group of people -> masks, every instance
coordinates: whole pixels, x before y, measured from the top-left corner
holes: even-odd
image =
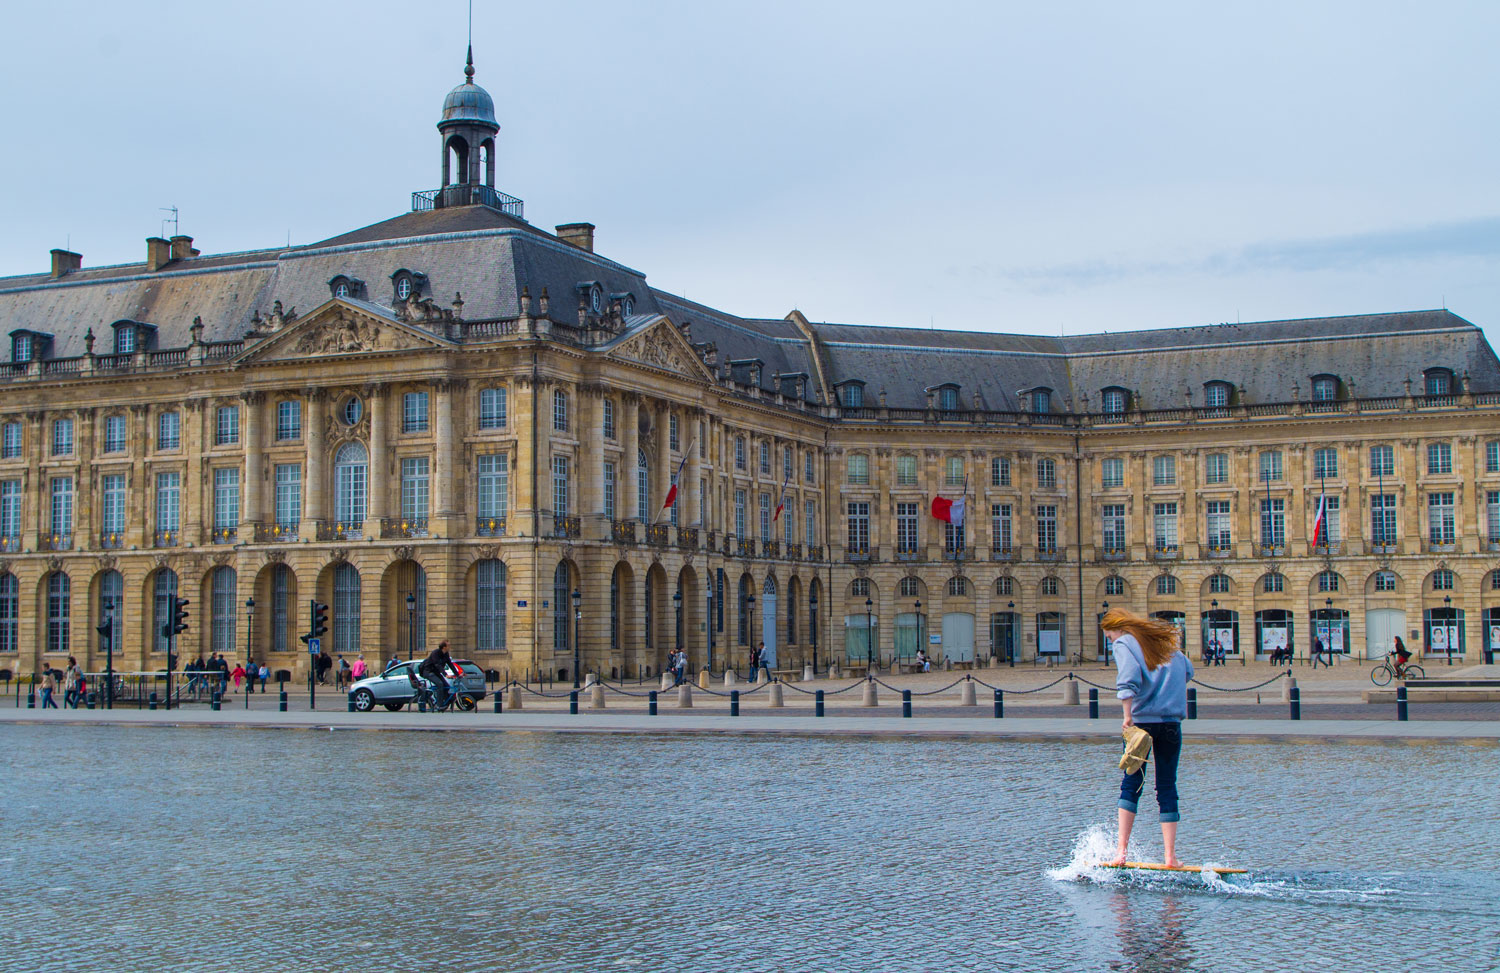
[[[674,679],[674,686],[680,685],[687,679],[687,655],[685,650],[678,649],[668,653],[667,665],[668,669],[672,674]]]
[[[749,675],[751,679],[755,678],[758,671],[766,664],[765,644],[762,640],[752,649],[749,659]]]
[[[75,657],[68,656],[66,671],[59,671],[48,666],[40,676],[41,696],[40,708],[59,708],[55,696],[60,685],[64,691],[63,707],[77,709],[87,696],[88,688],[87,676],[80,667]]]

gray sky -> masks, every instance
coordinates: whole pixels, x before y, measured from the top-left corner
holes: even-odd
[[[821,3],[475,2],[476,80],[494,95],[502,128],[497,181],[539,226],[594,221],[599,251],[645,272],[653,284],[738,314],[780,316],[797,306],[815,320],[1053,334],[1447,307],[1500,336],[1500,185],[1495,170],[1498,3]],[[0,275],[46,270],[48,249],[71,243],[89,265],[139,260],[171,204],[205,253],[314,241],[406,211],[410,192],[439,184],[438,113],[445,92],[463,79],[463,0],[259,3],[25,4],[7,12],[8,55],[0,61],[0,105],[10,133],[0,166],[7,197]]]

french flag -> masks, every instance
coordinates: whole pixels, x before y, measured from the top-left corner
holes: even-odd
[[[964,522],[965,508],[965,497],[951,500],[938,496],[933,499],[931,506],[931,513],[934,518],[958,526],[962,526]]]
[[[665,500],[662,510],[664,511],[672,507],[678,495],[678,485],[688,457],[688,453],[686,450],[676,472],[673,477],[673,481],[667,494]],[[691,450],[693,444],[689,443],[689,450]]]
[[[1327,546],[1327,540],[1324,534],[1326,527],[1325,519],[1326,507],[1326,495],[1322,495],[1320,498],[1312,530],[1313,542],[1315,546]]]

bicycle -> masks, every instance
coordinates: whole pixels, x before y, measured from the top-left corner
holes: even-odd
[[[1370,677],[1375,686],[1384,686],[1390,683],[1392,679],[1406,680],[1413,678],[1425,678],[1425,673],[1422,667],[1415,663],[1408,663],[1404,665],[1398,661],[1393,661],[1394,653],[1388,652],[1381,664],[1372,670]]]
[[[444,712],[451,709],[467,712],[476,709],[477,699],[465,692],[455,688],[450,680],[449,692],[444,706],[439,708],[436,703],[435,695],[431,683],[426,679],[414,674],[409,677],[413,685],[415,694],[410,704],[414,710],[420,711],[425,702],[427,712]]]

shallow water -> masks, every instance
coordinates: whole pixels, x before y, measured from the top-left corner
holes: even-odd
[[[1500,965],[1499,760],[1494,748],[1190,744],[1183,753],[1184,860],[1252,868],[1250,876],[1129,874],[1088,867],[1110,849],[1118,779],[1109,745],[847,739],[405,733],[5,726],[0,743],[13,757],[0,771],[0,817],[9,839],[0,851],[0,970],[570,970],[756,971],[1121,970],[1412,969],[1488,970]],[[1137,830],[1137,857],[1160,856],[1150,789]]]

